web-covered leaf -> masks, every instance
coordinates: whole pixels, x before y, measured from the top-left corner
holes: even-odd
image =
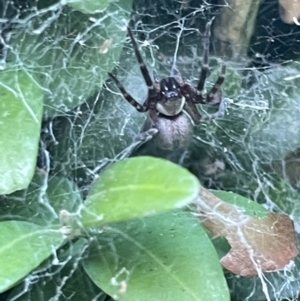
[[[196,219],[191,217],[189,213],[175,211],[145,218],[132,220],[107,226],[90,247],[88,256],[84,262],[85,269],[93,281],[102,289],[114,298],[122,301],[155,300],[208,300],[216,299],[224,301],[229,300],[229,295],[216,252],[209,238]]]
[[[100,290],[89,278],[81,265],[81,259],[87,247],[87,243],[85,239],[80,239],[75,242],[68,244],[60,251],[57,257],[53,257],[42,264],[42,269],[47,270],[44,274],[39,276],[36,280],[28,285],[28,281],[30,281],[30,277],[34,277],[35,273],[33,273],[26,278],[10,292],[8,299],[13,300],[24,301],[33,300],[46,301],[56,297],[60,301],[66,301],[70,299],[74,301],[91,300],[96,297],[98,301],[103,301],[106,297],[105,293],[100,291]]]
[[[0,96],[1,94],[0,108],[0,194],[8,194],[14,191],[26,188],[29,184],[32,178],[34,173],[38,149],[40,128],[42,119],[43,97],[42,90],[31,74],[25,71],[11,68],[0,73]]]
[[[0,276],[0,291],[1,293],[10,288],[34,269],[44,260],[48,257],[62,244],[64,237],[60,231],[36,225],[31,223],[20,221],[6,221],[4,222],[0,222],[0,259],[1,263]]]
[[[110,0],[65,0],[65,4],[66,3],[76,9],[81,11],[85,13],[92,13],[103,12],[103,10],[105,10],[109,4]]]
[[[99,91],[107,77],[107,72],[112,70],[116,61],[120,55],[123,45],[123,41],[126,34],[126,28],[132,1],[122,1],[118,4],[113,1],[105,2],[101,10],[106,7],[105,11],[91,16],[73,9],[58,2],[51,5],[45,1],[39,1],[40,10],[29,12],[24,21],[18,26],[11,38],[10,43],[13,50],[8,53],[8,60],[10,65],[16,65],[21,64],[25,70],[31,70],[32,75],[42,88],[45,94],[44,103],[44,116],[50,116],[59,115],[74,108]],[[76,6],[86,7],[87,1],[72,3]],[[95,6],[86,10],[97,9],[98,5],[93,1]]]
[[[34,177],[28,188],[14,193],[7,196],[1,200],[0,215],[0,221],[15,220],[29,221],[42,226],[60,225],[59,216],[61,210],[66,210],[71,213],[76,213],[79,209],[82,203],[81,195],[75,183],[63,177],[53,177],[49,178],[44,172],[37,172]]]

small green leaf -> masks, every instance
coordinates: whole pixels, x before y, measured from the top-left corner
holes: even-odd
[[[234,192],[212,190],[211,192],[218,197],[224,201],[233,205],[235,205],[240,208],[244,210],[247,215],[260,219],[266,217],[269,212],[268,210],[261,205],[249,199],[237,194],[233,193]]]
[[[64,239],[63,235],[59,230],[55,230],[48,228],[25,222],[17,221],[0,222],[0,293],[5,291],[10,288],[34,269],[44,260],[52,254],[62,243]]]
[[[217,254],[209,238],[197,219],[187,212],[170,212],[141,219],[135,219],[106,227],[104,232],[98,235],[98,239],[92,244],[87,258],[84,262],[85,269],[93,281],[103,290],[115,299],[122,301],[158,300],[171,301],[183,300],[208,301],[214,300],[223,301],[229,300],[229,295],[226,283]]]
[[[94,183],[85,203],[85,207],[82,213],[81,223],[85,227],[89,227],[101,225],[108,223],[149,215],[156,214],[160,212],[182,207],[192,202],[198,195],[200,188],[200,184],[196,177],[186,170],[175,164],[168,161],[151,157],[136,157],[121,161],[104,171]]]
[[[29,184],[33,176],[36,165],[36,161],[38,150],[38,144],[40,133],[43,103],[43,93],[39,86],[28,73],[12,69],[7,69],[0,72],[0,96],[1,94],[0,108],[0,194],[8,194],[14,191],[26,188]]]

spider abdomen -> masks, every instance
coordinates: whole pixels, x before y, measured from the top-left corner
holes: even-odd
[[[157,134],[154,138],[155,143],[159,148],[167,150],[174,150],[180,148],[186,148],[188,145],[192,137],[193,128],[190,120],[187,115],[182,112],[176,116],[174,116],[167,118],[164,116],[159,116],[155,125],[158,130]]]

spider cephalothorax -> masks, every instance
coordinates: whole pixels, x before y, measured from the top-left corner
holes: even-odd
[[[215,83],[205,97],[202,93],[209,68],[208,64],[209,48],[209,42],[211,22],[206,24],[202,66],[198,83],[196,88],[187,83],[183,82],[180,76],[159,79],[158,75],[154,71],[154,81],[150,76],[149,72],[144,63],[136,42],[129,27],[128,32],[139,64],[141,72],[148,87],[148,96],[142,105],[137,102],[125,89],[116,77],[110,73],[108,74],[116,84],[126,100],[136,108],[140,112],[148,112],[148,117],[142,130],[142,133],[155,129],[157,130],[154,138],[159,148],[173,150],[177,148],[184,147],[188,144],[192,135],[192,125],[190,119],[192,119],[194,124],[198,124],[202,121],[221,117],[224,113],[225,109],[225,100],[222,100],[220,88],[224,80],[226,69],[223,64],[220,74]],[[204,104],[211,103],[219,105],[218,110],[215,114],[202,116],[199,111],[196,104]]]
[[[156,107],[157,111],[162,114],[166,116],[174,116],[182,112],[183,108],[185,104],[185,97],[182,95],[180,86],[176,79],[172,77],[167,77],[169,78],[165,78],[160,81],[160,98],[158,102],[157,100]]]

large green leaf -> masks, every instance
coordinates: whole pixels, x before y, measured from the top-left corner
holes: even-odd
[[[90,227],[128,219],[136,217],[154,214],[164,211],[185,206],[194,200],[197,196],[200,189],[200,185],[196,177],[186,170],[175,164],[168,161],[151,157],[136,157],[121,161],[104,171],[94,183],[87,197],[82,214],[81,221],[84,227]]]
[[[41,89],[31,75],[23,71],[12,69],[7,69],[0,72],[0,93],[1,95],[0,108],[0,194],[8,194],[14,191],[26,188],[29,184],[33,176],[35,170],[42,115],[43,99],[43,94]]]
[[[59,231],[29,223],[20,221],[7,221],[0,223],[0,293],[5,291],[10,288],[34,269],[44,260],[52,254],[54,250],[58,248],[62,243],[64,239],[63,234]]]
[[[92,244],[87,258],[84,262],[85,269],[93,281],[102,289],[114,298],[123,301],[148,301],[167,300],[178,301],[187,300],[208,301],[215,300],[222,301],[229,300],[229,295],[225,279],[215,250],[210,240],[196,218],[185,212],[171,212],[140,219],[136,219],[111,225],[105,228],[104,232],[98,235],[97,240]]]

